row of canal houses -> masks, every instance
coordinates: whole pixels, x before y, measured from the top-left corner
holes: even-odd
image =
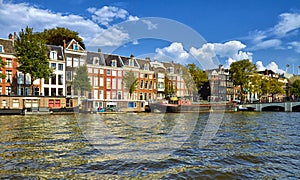
[[[165,75],[167,75],[170,83],[176,90],[176,95],[180,97],[187,96],[188,92],[182,76],[182,65],[171,62],[164,62],[152,61],[148,58],[144,59],[135,58],[133,55],[126,57],[118,55],[102,53],[100,49],[96,52],[85,51],[74,39],[69,42],[64,42],[64,46],[47,45],[47,54],[49,58],[49,65],[53,70],[53,76],[48,79],[39,79],[34,81],[34,87],[32,96],[29,96],[30,90],[30,76],[22,73],[17,70],[17,59],[14,55],[14,49],[13,45],[16,34],[12,35],[10,34],[8,39],[0,39],[0,55],[6,64],[5,66],[1,68],[3,74],[5,74],[5,78],[0,79],[0,92],[1,96],[0,108],[51,108],[74,107],[84,103],[85,110],[93,110],[99,107],[114,106],[121,108],[130,108],[143,111],[145,106],[145,102],[155,100],[159,100],[164,98],[165,84]],[[90,92],[82,92],[80,94],[72,88],[72,81],[76,74],[76,69],[81,65],[86,65],[88,70],[89,77],[92,88]],[[124,75],[131,70],[138,79],[138,87],[131,97],[124,85]]]

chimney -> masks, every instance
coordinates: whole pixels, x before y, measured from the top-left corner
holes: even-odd
[[[132,55],[131,53],[130,58],[133,59],[134,57],[133,53]]]
[[[101,53],[102,49],[101,51],[101,48],[98,48],[98,52]]]
[[[11,41],[13,38],[12,39],[12,34],[10,33],[8,37]]]
[[[147,57],[145,58],[146,60],[151,62],[151,61],[150,57]]]
[[[66,42],[67,41],[63,40],[63,46],[64,50],[66,47]]]
[[[14,34],[14,35],[13,39],[16,40],[17,39],[17,35],[15,31]]]

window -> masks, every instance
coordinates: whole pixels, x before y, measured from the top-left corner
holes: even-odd
[[[151,93],[150,92],[148,97],[149,99],[150,101],[152,97]]]
[[[73,44],[73,50],[74,50],[78,51],[79,49],[79,48],[78,44]]]
[[[149,64],[145,64],[144,66],[144,70],[149,70]]]
[[[93,64],[98,65],[99,63],[99,57],[93,57]]]
[[[48,106],[49,108],[53,108],[54,106],[54,100],[49,100],[48,102]]]
[[[63,75],[58,75],[58,85],[63,85]]]
[[[106,99],[111,99],[111,93],[112,92],[108,91],[106,93]]]
[[[100,86],[103,87],[104,85],[104,78],[102,77],[100,77]]]
[[[11,95],[11,87],[10,86],[6,86],[6,95]]]
[[[12,68],[12,59],[6,59],[6,67],[8,68]]]
[[[93,73],[93,68],[88,68],[88,73]]]
[[[141,80],[140,83],[140,89],[144,88],[143,87],[143,80]]]
[[[173,74],[174,72],[174,68],[173,67],[169,67],[168,66],[167,71],[169,74]]]
[[[59,71],[63,71],[63,64],[58,64],[58,69]]]
[[[116,60],[112,60],[111,65],[113,67],[117,67],[117,61]]]
[[[118,89],[121,90],[122,88],[122,79],[120,77],[118,80]]]
[[[58,88],[58,94],[59,96],[63,96],[63,88]]]
[[[12,82],[12,71],[11,70],[7,70],[6,73],[6,82],[8,82],[8,79],[11,84]]]
[[[53,60],[57,60],[57,52],[55,51],[51,51],[50,54],[50,59]]]
[[[112,76],[116,76],[117,74],[116,70],[112,70]]]
[[[72,90],[71,86],[67,86],[67,95],[71,95]]]
[[[56,68],[56,63],[51,63],[51,68],[55,70]]]
[[[4,52],[4,50],[2,45],[0,45],[0,52]]]
[[[51,96],[56,96],[56,88],[51,88]]]
[[[94,76],[94,86],[98,86],[98,77],[96,76]]]
[[[19,100],[17,99],[13,99],[13,108],[19,108]]]
[[[122,93],[120,92],[118,92],[118,100],[122,99]]]
[[[120,69],[118,72],[118,76],[121,77],[122,77],[122,71]]]
[[[148,87],[148,81],[145,81],[145,85],[144,88],[147,89]]]
[[[143,93],[140,93],[140,100],[143,100]]]
[[[95,89],[94,92],[94,97],[93,95],[94,99],[98,99],[98,90]]]
[[[106,72],[107,75],[110,75],[111,74],[111,70],[109,69],[107,69]]]
[[[80,66],[83,66],[85,63],[85,59],[81,58],[80,59]]]
[[[128,108],[136,108],[137,107],[136,102],[128,102]]]
[[[45,96],[49,96],[49,88],[44,88],[44,94]]]
[[[144,77],[147,78],[148,78],[148,74],[145,74]]]
[[[56,76],[55,75],[51,77],[51,83],[52,85],[56,85]]]
[[[100,74],[104,74],[104,70],[102,69],[100,69]]]
[[[106,87],[108,89],[112,88],[111,87],[111,79],[109,78],[107,78]]]
[[[58,107],[59,109],[60,105],[60,100],[55,100],[55,107]]]
[[[129,66],[134,66],[134,60],[133,59],[129,59]]]
[[[71,81],[72,79],[72,72],[71,71],[67,71],[66,74],[66,79],[67,81]]]
[[[112,81],[112,89],[116,89],[117,87],[116,88],[117,85],[116,78],[113,78]]]
[[[150,81],[149,85],[149,89],[152,89],[152,81]]]
[[[73,58],[73,67],[78,67],[79,61],[79,59],[77,58]]]
[[[2,95],[2,86],[0,86],[0,95]]]
[[[72,58],[71,57],[67,57],[67,65],[68,67],[72,67]]]

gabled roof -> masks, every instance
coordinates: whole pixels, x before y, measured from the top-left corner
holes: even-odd
[[[13,41],[8,39],[0,39],[0,45],[4,46],[3,47],[3,51],[1,52],[0,53],[10,54],[14,54],[15,53],[13,43]]]
[[[100,65],[105,66],[106,64],[104,56],[101,52],[89,52],[88,50],[87,55],[87,64]]]
[[[50,52],[52,51],[56,51],[57,53],[57,60],[62,60],[63,62],[64,58],[63,52],[63,48],[62,46],[50,45],[46,45],[47,51],[46,49],[47,55],[47,57],[50,57]]]
[[[132,67],[139,68],[140,68],[139,64],[138,63],[134,57],[132,56],[133,57],[128,57],[120,56],[121,59],[124,64],[124,66]],[[134,63],[133,66],[129,66],[129,60],[132,59]]]
[[[121,59],[120,60],[120,56],[116,55],[108,54],[103,54],[103,56],[105,60],[106,66],[111,66],[113,60],[116,60],[117,62],[117,67],[122,67],[124,65]]]
[[[66,47],[67,50],[78,51],[85,51],[75,39],[73,39],[69,42],[68,43]],[[74,50],[73,46],[74,44],[78,45],[78,50]]]
[[[149,67],[149,70],[153,70],[153,69],[150,63],[152,61],[145,59],[136,59],[136,60],[139,65],[141,70],[144,70],[146,65],[147,66]]]

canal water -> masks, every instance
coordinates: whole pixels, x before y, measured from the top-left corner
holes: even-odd
[[[211,113],[163,114],[156,113],[120,114],[56,115],[26,116],[0,116],[0,179],[300,179],[300,113],[270,112],[237,112],[235,113],[225,113],[216,117],[222,120],[212,121]]]

